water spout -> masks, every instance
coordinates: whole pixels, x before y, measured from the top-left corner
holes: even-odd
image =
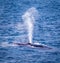
[[[24,14],[23,16],[22,14],[22,19],[23,19],[28,31],[28,35],[29,43],[33,43],[32,42],[33,35],[32,37],[33,31],[35,20],[37,18],[38,12],[36,8],[34,7],[31,8],[29,8]]]

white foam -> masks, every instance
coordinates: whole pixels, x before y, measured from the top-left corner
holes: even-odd
[[[17,46],[17,45],[13,43],[9,44],[8,42],[2,42],[0,45],[0,46],[5,47],[13,46]]]

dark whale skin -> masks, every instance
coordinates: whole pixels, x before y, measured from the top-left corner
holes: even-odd
[[[41,45],[40,43],[40,45],[28,43],[13,43],[19,46],[32,46],[38,48],[44,48],[53,49],[47,46]]]

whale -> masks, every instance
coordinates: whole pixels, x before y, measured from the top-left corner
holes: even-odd
[[[22,46],[28,46],[36,48],[45,48],[52,49],[52,48],[42,44],[38,44],[30,43],[14,43],[15,45]]]
[[[25,47],[27,46],[35,48],[39,48],[42,49],[40,48],[45,49],[51,49],[53,48],[46,45],[42,44],[37,43],[39,44],[35,43],[28,43],[30,42],[26,43],[19,43],[15,42],[11,43],[5,42],[3,44],[2,42],[0,46],[4,47],[17,46],[24,46],[22,47],[26,46]]]

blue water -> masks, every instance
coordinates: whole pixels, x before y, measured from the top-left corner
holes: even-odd
[[[28,47],[22,46],[24,47],[11,47],[13,46],[9,47],[0,47],[0,63],[60,63],[60,31],[59,33],[60,29],[60,0],[0,0],[0,44],[6,42],[10,43],[17,42],[28,42],[27,31],[24,26],[23,23],[22,17],[21,17],[25,12],[27,10],[32,7],[35,7],[39,12],[39,16],[38,20],[35,21],[34,29],[33,34],[33,42],[38,42],[42,44],[44,44],[53,48],[52,50],[47,50],[35,48]]]

